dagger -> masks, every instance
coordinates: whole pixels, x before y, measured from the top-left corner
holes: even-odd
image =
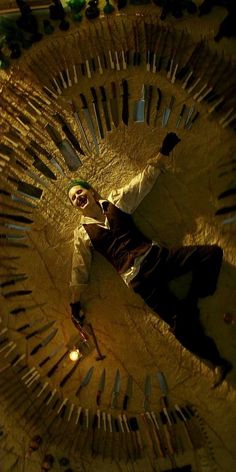
[[[49,329],[56,321],[57,320],[52,320],[54,321],[51,321],[45,325],[40,328],[36,330],[31,333],[27,334],[25,338],[28,340],[29,339],[34,336],[43,332]]]
[[[39,367],[41,367],[45,364],[61,350],[64,345],[65,344],[61,344],[55,348],[52,352],[39,363]]]
[[[105,90],[104,86],[100,86],[99,89],[100,87],[101,96],[101,100],[103,111],[104,116],[106,125],[107,131],[111,131],[111,125],[109,113],[107,103],[107,99]]]
[[[87,372],[81,382],[75,394],[77,396],[79,395],[80,391],[83,387],[87,386],[90,381],[91,378],[94,370],[94,367],[91,367]]]
[[[30,145],[38,152],[42,154],[63,176],[65,175],[61,167],[57,161],[56,160],[56,159],[51,156],[50,153],[37,142],[36,141],[31,139],[30,141]]]
[[[166,127],[169,120],[170,115],[173,108],[174,100],[175,102],[175,98],[173,95],[170,100],[169,106],[165,108],[163,113],[162,120],[162,127]]]
[[[129,111],[128,96],[129,96],[128,89],[128,83],[126,79],[122,79],[122,83],[121,84],[123,91],[123,96],[122,94],[123,99],[122,100],[122,120],[125,125],[128,126],[129,115]]]
[[[110,98],[110,107],[112,120],[115,127],[118,127],[119,123],[119,117],[118,106],[117,97],[116,86],[115,82],[111,82],[111,92],[112,98]]]
[[[69,351],[69,349],[66,350],[66,351],[59,359],[50,369],[46,375],[49,377],[50,377],[54,374],[57,369],[59,365],[62,361],[67,355]]]
[[[97,125],[99,133],[100,138],[103,139],[104,139],[104,134],[102,124],[102,122],[99,109],[97,95],[96,91],[94,87],[90,87],[90,89],[93,99],[92,104],[93,102],[93,107]]]
[[[58,330],[56,327],[44,340],[43,340],[31,350],[30,355],[35,355],[38,351],[40,349],[43,347],[45,347],[55,336]]]
[[[98,389],[96,397],[96,403],[98,407],[100,404],[101,395],[104,390],[105,385],[105,381],[106,373],[105,368],[104,368],[101,375],[98,386]]]
[[[63,387],[71,376],[72,376],[81,360],[81,358],[79,358],[75,363],[73,367],[70,370],[63,378],[60,382],[60,387]]]
[[[53,116],[61,126],[63,131],[66,135],[69,140],[73,146],[80,154],[85,155],[85,154],[80,145],[78,141],[73,134],[73,133],[69,126],[66,122],[64,118],[57,112],[57,113],[53,115]]]
[[[123,401],[123,410],[127,410],[128,402],[131,396],[132,396],[133,384],[133,377],[130,375],[129,375],[127,383],[126,392]]]
[[[114,383],[112,395],[111,404],[111,408],[117,408],[117,403],[118,397],[120,390],[121,381],[119,369],[117,369]]]
[[[76,107],[74,101],[73,103],[73,100],[67,102],[70,104],[73,115],[77,124],[82,138],[84,142],[84,144],[89,154],[91,153],[91,149],[84,129],[80,118],[78,112],[76,111]]]
[[[85,118],[94,143],[97,154],[99,154],[99,148],[97,139],[93,123],[90,113],[88,108],[87,101],[84,94],[80,93],[80,97],[82,104],[82,110]]]
[[[45,126],[45,128],[52,140],[63,156],[66,164],[69,170],[72,171],[76,171],[82,164],[79,158],[71,144],[65,139],[62,139],[57,131],[51,124],[47,123]]]
[[[34,159],[33,164],[34,167],[38,170],[46,177],[52,180],[57,180],[57,178],[54,173],[50,170],[48,166],[44,164],[44,163],[37,155],[32,147],[28,146],[25,149],[26,152]]]

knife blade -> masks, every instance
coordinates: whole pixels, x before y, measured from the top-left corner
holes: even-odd
[[[28,295],[32,293],[32,290],[19,290],[17,291],[9,292],[3,295],[5,299],[6,298],[11,298],[15,297]]]
[[[83,155],[85,155],[85,154],[78,141],[74,135],[71,129],[64,119],[64,117],[57,112],[57,113],[53,115],[53,116],[61,126],[63,131],[71,143],[72,145],[76,150],[78,152]]]
[[[100,405],[101,395],[104,390],[105,384],[106,373],[105,368],[104,368],[101,375],[98,386],[98,389],[96,397],[96,403],[98,407]]]
[[[20,197],[13,194],[6,190],[0,189],[0,194],[2,194],[7,197],[8,197],[13,201],[15,201],[25,206],[27,206],[32,208],[36,208],[38,207],[34,204],[21,198]],[[21,209],[21,211],[26,212],[24,213],[29,213],[29,211]]]
[[[130,375],[129,375],[127,383],[126,392],[123,401],[123,410],[127,410],[128,402],[131,396],[132,396],[133,386],[133,377]]]
[[[50,153],[37,142],[31,139],[29,143],[35,150],[43,155],[63,176],[65,175],[61,167],[54,157],[51,156]]]
[[[111,125],[109,113],[107,104],[107,100],[105,88],[104,86],[100,86],[101,100],[103,111],[104,116],[106,125],[107,131],[111,131]]]
[[[116,408],[117,406],[117,401],[120,390],[121,381],[119,369],[117,369],[115,379],[113,388],[111,404],[111,408]]]
[[[51,124],[47,123],[45,126],[45,128],[52,140],[63,156],[66,164],[69,170],[72,171],[76,171],[80,166],[81,168],[82,163],[79,157],[70,142],[65,139],[61,139],[61,138],[57,131]]]
[[[218,200],[231,196],[236,194],[236,187],[231,187],[233,188],[230,188],[220,193],[217,198],[218,198]]]
[[[183,105],[180,112],[176,122],[176,128],[180,128],[179,127],[180,124],[186,109],[186,105],[184,103]]]
[[[143,83],[142,89],[142,93],[141,97],[134,105],[134,122],[140,123],[145,121],[145,108],[146,90],[145,86]]]
[[[45,325],[40,328],[36,330],[31,333],[27,334],[26,337],[27,340],[34,336],[43,332],[49,329],[56,321],[57,320],[52,320],[54,321],[51,321]]]
[[[40,349],[43,347],[45,347],[55,336],[58,330],[58,328],[55,328],[51,333],[38,344],[31,350],[30,355],[35,355],[38,351]]]
[[[42,367],[44,365],[53,357],[61,350],[64,345],[63,343],[58,346],[47,356],[39,363],[39,367]]]
[[[126,79],[122,79],[122,81],[121,85],[123,90],[122,101],[122,120],[125,125],[128,126],[129,114],[129,104],[128,99],[129,95],[128,90],[128,83]]]
[[[173,106],[175,99],[175,98],[173,95],[170,100],[169,106],[165,108],[163,113],[162,120],[162,127],[166,127],[168,123]]]
[[[236,205],[231,205],[233,206],[229,206],[218,209],[215,214],[216,216],[225,214],[230,213],[236,210]]]
[[[88,106],[87,101],[84,94],[80,93],[80,97],[82,104],[82,111],[84,115],[86,122],[94,143],[97,154],[99,154],[99,147],[98,143],[94,126],[90,113]]]
[[[104,135],[102,123],[100,112],[98,104],[98,101],[96,89],[94,87],[90,87],[90,90],[92,95],[93,101],[92,101],[95,117],[99,134],[100,138],[103,139],[104,139]]]
[[[144,392],[144,401],[143,406],[146,412],[148,410],[150,405],[151,387],[151,376],[149,375],[147,375],[145,379]]]
[[[72,112],[79,129],[81,136],[83,140],[88,153],[91,154],[92,151],[91,150],[90,145],[88,140],[83,126],[80,118],[79,115],[78,111],[76,111],[76,107],[74,102],[72,101],[74,100],[69,100],[68,103],[70,104]]]
[[[160,109],[162,98],[162,93],[160,89],[160,88],[157,87],[157,96],[156,111],[154,121],[154,127],[156,127],[157,117],[158,119],[158,113]]]
[[[68,354],[69,350],[68,348],[65,352],[52,367],[51,367],[46,375],[49,377],[50,377],[54,374],[57,369],[59,365],[66,356]]]
[[[49,168],[37,155],[34,150],[31,146],[26,146],[25,151],[34,159],[33,164],[34,167],[38,170],[46,177],[52,180],[57,180],[57,178],[55,175]]]
[[[14,285],[18,282],[20,282],[28,279],[29,278],[25,275],[20,275],[16,277],[4,282],[0,283],[0,287],[2,288],[6,287],[10,285]],[[1,238],[1,234],[0,236]]]
[[[40,188],[36,187],[33,185],[18,179],[9,176],[8,175],[7,180],[16,184],[17,184],[17,191],[21,194],[29,198],[31,198],[35,200],[39,200],[41,197],[43,193],[43,190]]]
[[[80,391],[83,387],[87,386],[90,381],[90,380],[93,374],[94,368],[95,367],[91,367],[87,372],[81,382],[77,390],[75,395],[78,396],[80,392]]]
[[[116,86],[115,82],[111,82],[111,93],[112,97],[110,99],[110,107],[112,120],[115,127],[118,127],[119,123],[119,117],[118,104],[117,97]]]

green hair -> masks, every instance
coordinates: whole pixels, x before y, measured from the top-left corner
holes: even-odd
[[[70,189],[74,187],[79,185],[80,186],[85,189],[90,189],[91,187],[91,185],[86,181],[78,179],[76,179],[71,181],[68,187],[68,194],[70,190]]]

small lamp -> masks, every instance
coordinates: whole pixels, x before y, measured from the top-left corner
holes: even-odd
[[[70,351],[69,356],[70,360],[72,360],[74,362],[78,360],[82,357],[82,355],[77,346],[74,346]]]

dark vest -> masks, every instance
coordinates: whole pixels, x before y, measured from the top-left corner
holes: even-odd
[[[108,229],[101,227],[97,224],[85,224],[83,225],[91,240],[93,247],[107,259],[108,259],[118,272],[118,273],[122,274],[133,265],[136,257],[142,255],[151,247],[152,243],[147,237],[143,235],[139,229],[135,225],[131,216],[118,208],[110,202],[107,201],[103,203],[104,212],[109,222],[110,229]]]

